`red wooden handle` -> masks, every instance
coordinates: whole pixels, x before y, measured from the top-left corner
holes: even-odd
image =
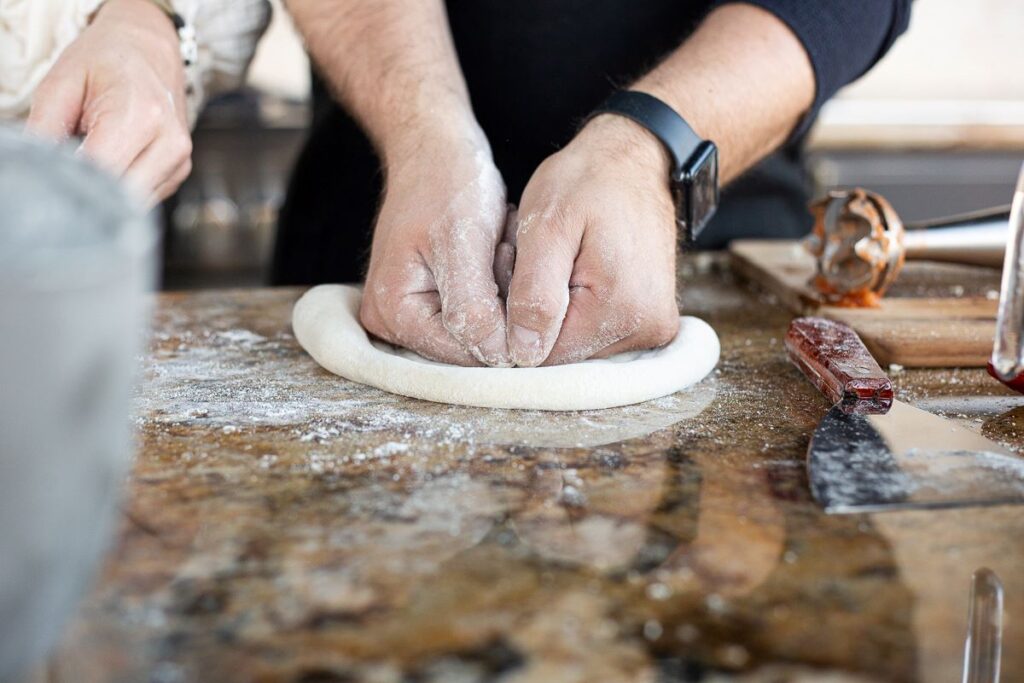
[[[989,375],[1002,383],[1006,386],[1020,393],[1024,393],[1024,374],[1017,375],[1017,376],[1010,380],[1005,380],[1001,379],[993,364],[989,361],[987,368]]]
[[[886,413],[891,406],[894,396],[892,384],[853,329],[842,323],[822,318],[808,317],[793,320],[785,339],[785,345],[790,359],[825,396],[851,413]]]

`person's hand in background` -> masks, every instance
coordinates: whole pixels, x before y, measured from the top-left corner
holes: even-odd
[[[185,76],[177,33],[170,19],[153,3],[146,0],[106,0],[82,34],[63,53],[37,89],[26,127],[27,132],[59,141],[82,135],[81,153],[115,175],[120,176],[152,205],[172,194],[190,173],[192,144],[187,119],[185,97]]]

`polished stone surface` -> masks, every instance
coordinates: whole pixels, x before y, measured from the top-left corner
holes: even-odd
[[[1003,681],[1024,679],[1024,506],[826,517],[810,498],[803,464],[808,437],[829,406],[785,359],[782,343],[789,317],[779,306],[737,284],[723,268],[702,258],[683,262],[685,309],[712,322],[723,340],[722,363],[712,377],[687,392],[639,406],[586,413],[554,414],[449,407],[394,396],[330,376],[303,353],[289,332],[290,310],[299,290],[258,290],[162,295],[138,403],[139,455],[129,482],[119,537],[101,576],[49,666],[50,681],[352,681],[407,682],[688,681],[959,681],[971,576],[981,566],[993,569],[1005,585]],[[977,370],[896,371],[893,377],[904,400],[921,400],[1013,447],[1024,445],[1024,413],[1001,387]]]

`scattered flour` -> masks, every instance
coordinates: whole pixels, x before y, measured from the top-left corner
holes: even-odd
[[[321,370],[297,345],[290,333],[267,336],[236,325],[223,330],[195,328],[179,316],[164,319],[164,325],[153,332],[154,351],[143,359],[145,377],[137,398],[138,423],[168,428],[179,425],[208,427],[226,435],[257,429],[286,429],[295,441],[312,446],[323,445],[358,434],[380,434],[389,440],[374,445],[362,454],[367,460],[407,455],[411,439],[427,440],[435,444],[517,444],[558,447],[588,447],[639,437],[701,413],[715,398],[715,381],[704,382],[695,389],[636,406],[580,413],[554,413],[539,411],[504,411],[437,404],[404,398],[338,378]]]

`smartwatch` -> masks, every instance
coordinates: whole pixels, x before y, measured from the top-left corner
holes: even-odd
[[[620,91],[614,94],[592,113],[591,117],[605,113],[620,115],[633,120],[654,135],[666,148],[672,164],[669,181],[676,207],[676,219],[687,241],[692,242],[703,230],[717,209],[720,196],[718,178],[718,149],[712,141],[702,139],[678,113],[662,100],[646,93],[635,91]]]

